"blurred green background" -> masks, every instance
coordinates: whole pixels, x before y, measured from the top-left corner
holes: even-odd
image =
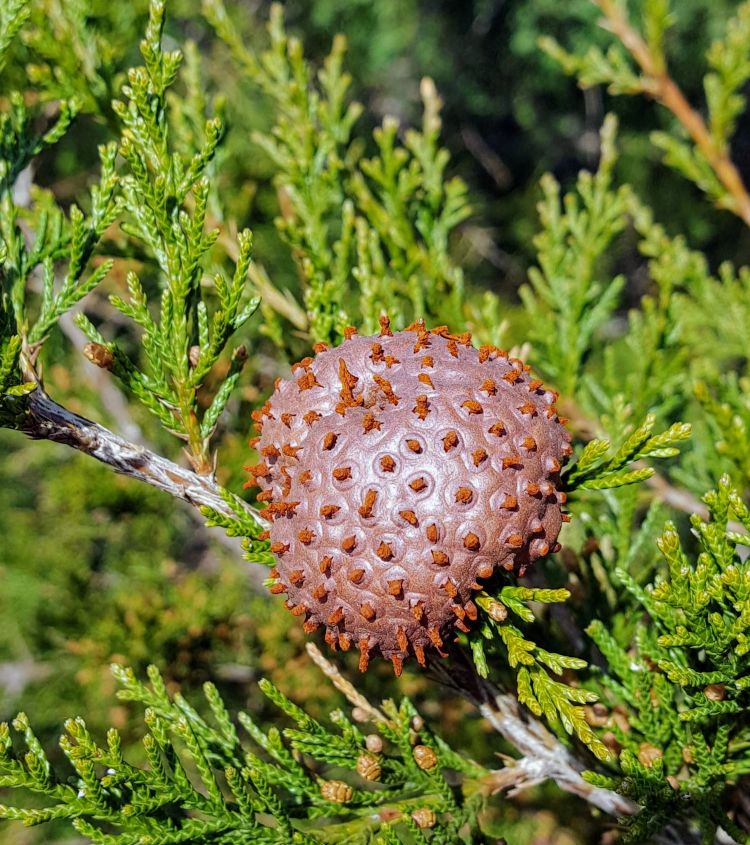
[[[249,707],[271,719],[252,682],[266,675],[317,716],[338,703],[304,656],[301,629],[262,588],[263,573],[242,562],[238,549],[220,541],[189,510],[62,447],[27,442],[18,434],[0,431],[0,719],[28,710],[46,748],[53,747],[64,717],[84,712],[94,733],[114,723],[136,744],[139,725],[129,709],[116,704],[108,667],[112,661],[126,662],[139,671],[154,662],[189,698],[207,678],[218,684],[231,708]],[[455,249],[473,282],[504,292],[511,313],[533,254],[539,176],[549,170],[566,186],[581,167],[596,165],[598,129],[606,110],[622,115],[620,173],[673,229],[709,255],[747,263],[750,244],[740,220],[716,214],[689,184],[663,167],[646,136],[667,118],[641,100],[612,100],[601,90],[582,91],[536,48],[539,35],[551,35],[578,51],[605,41],[589,0],[421,0],[315,0],[285,3],[288,29],[301,37],[311,58],[323,58],[336,31],[347,34],[354,94],[365,106],[363,131],[391,113],[406,123],[419,119],[419,79],[431,75],[445,103],[443,137],[453,156],[451,170],[469,183],[475,214],[461,229]],[[256,255],[280,290],[297,287],[296,273],[272,223],[278,209],[269,161],[248,141],[251,131],[270,126],[269,106],[244,82],[202,18],[197,2],[172,0],[168,28],[175,46],[194,40],[212,98],[219,89],[226,99],[229,133],[219,161],[226,213],[255,231]],[[176,447],[124,403],[117,389],[74,350],[81,340],[69,326],[53,338],[56,364],[45,373],[53,396],[132,438],[150,441],[173,455]],[[98,89],[70,134],[39,161],[35,179],[67,205],[87,188],[95,162],[95,143],[110,138],[112,90]],[[263,337],[250,338],[258,350],[226,415],[219,444],[219,480],[238,492],[244,480],[250,407],[281,372],[273,355],[263,356]],[[729,0],[682,0],[673,39],[672,66],[689,99],[699,101],[702,69],[694,55],[702,54],[738,4]],[[138,61],[137,45],[147,17],[144,0],[126,4],[90,0],[82,4],[92,36],[101,32],[112,46],[107,80]],[[546,815],[544,795],[531,792],[503,822],[513,829],[513,842],[566,843],[590,841],[574,800],[561,814],[568,828]],[[440,707],[433,698],[422,707],[459,746],[488,762],[482,726],[461,701]],[[226,3],[241,21],[246,44],[265,46],[266,2]],[[24,829],[0,827],[0,843],[74,842],[68,828]],[[39,58],[32,38],[18,49],[2,81],[19,83]],[[387,666],[363,677],[362,690],[381,697],[396,689]],[[37,27],[59,27],[58,0],[32,2]],[[123,283],[115,273],[89,306],[105,321],[114,319],[104,296]],[[427,682],[408,673],[400,688],[420,704]],[[750,176],[750,150],[739,139],[734,155],[743,173]],[[60,31],[58,61],[75,62]],[[616,260],[626,268],[632,260],[625,247]],[[627,295],[639,296],[637,283]]]

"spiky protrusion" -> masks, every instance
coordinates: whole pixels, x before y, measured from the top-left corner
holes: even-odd
[[[261,434],[256,445],[263,459],[251,469],[272,523],[269,540],[278,561],[275,592],[286,592],[288,609],[305,619],[306,630],[326,625],[326,640],[332,648],[357,647],[362,671],[377,652],[391,660],[397,675],[409,654],[424,665],[426,652],[442,653],[443,639],[453,627],[466,632],[477,613],[470,596],[499,566],[522,575],[528,564],[556,549],[565,498],[557,489],[561,467],[571,452],[568,435],[553,405],[557,396],[528,375],[528,368],[495,347],[472,348],[469,335],[451,335],[445,327],[427,331],[421,321],[394,335],[385,321],[379,337],[360,337],[350,330],[342,347],[316,349],[317,355],[294,366],[292,380],[279,382],[271,399],[254,415]]]

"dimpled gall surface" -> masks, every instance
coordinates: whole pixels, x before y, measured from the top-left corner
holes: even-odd
[[[286,591],[288,608],[305,620],[306,631],[325,625],[327,642],[334,647],[359,647],[363,669],[372,651],[390,658],[399,673],[403,659],[412,653],[423,664],[427,650],[441,650],[443,639],[454,628],[465,631],[477,615],[471,596],[498,566],[521,574],[530,563],[554,549],[563,517],[564,494],[557,491],[561,466],[570,453],[569,438],[554,409],[555,395],[533,379],[524,366],[493,347],[473,348],[467,336],[454,336],[441,329],[429,332],[419,323],[406,331],[372,337],[353,336],[337,348],[324,350],[294,366],[291,380],[281,382],[259,417],[261,463],[252,470],[269,506],[271,547],[278,559],[276,592]]]

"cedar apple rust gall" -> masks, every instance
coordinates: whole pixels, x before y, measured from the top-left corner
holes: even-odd
[[[445,326],[428,330],[421,321],[394,333],[384,317],[379,336],[359,336],[352,328],[339,348],[316,344],[315,354],[292,366],[292,378],[279,381],[269,401],[254,415],[260,436],[254,441],[262,460],[250,469],[272,525],[267,535],[276,558],[273,593],[286,593],[286,606],[302,620],[306,633],[324,626],[326,642],[334,649],[358,648],[363,672],[374,654],[390,658],[397,675],[408,656],[424,664],[456,630],[467,632],[478,613],[471,596],[500,568],[522,575],[534,561],[557,549],[566,494],[559,490],[561,468],[571,453],[570,437],[555,409],[556,394],[544,388],[523,363],[492,346],[474,347],[468,334],[452,335]]]

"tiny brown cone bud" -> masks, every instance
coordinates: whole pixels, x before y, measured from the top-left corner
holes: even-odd
[[[83,354],[90,362],[103,369],[111,370],[114,364],[114,356],[111,350],[107,346],[94,342],[86,344],[83,348]]]
[[[434,827],[437,822],[437,818],[435,812],[431,809],[426,807],[422,807],[414,810],[411,814],[411,818],[420,829],[430,829]]]
[[[663,752],[658,748],[648,743],[644,742],[640,744],[637,756],[639,761],[647,768],[651,768],[655,762],[663,756]]]
[[[345,803],[351,800],[353,793],[352,787],[341,781],[332,780],[321,782],[320,787],[321,794],[326,800],[336,803]]]
[[[383,740],[378,734],[370,734],[365,737],[365,743],[367,750],[374,754],[382,753],[383,749]]]
[[[703,690],[704,694],[709,700],[717,702],[724,700],[726,693],[725,684],[709,684]]]
[[[371,781],[376,781],[380,778],[381,772],[381,765],[377,758],[370,754],[361,754],[357,760],[356,769],[359,775],[365,779]]]
[[[424,770],[431,770],[437,765],[438,761],[437,756],[432,748],[422,745],[417,745],[413,750],[413,754],[415,761],[420,768]]]

